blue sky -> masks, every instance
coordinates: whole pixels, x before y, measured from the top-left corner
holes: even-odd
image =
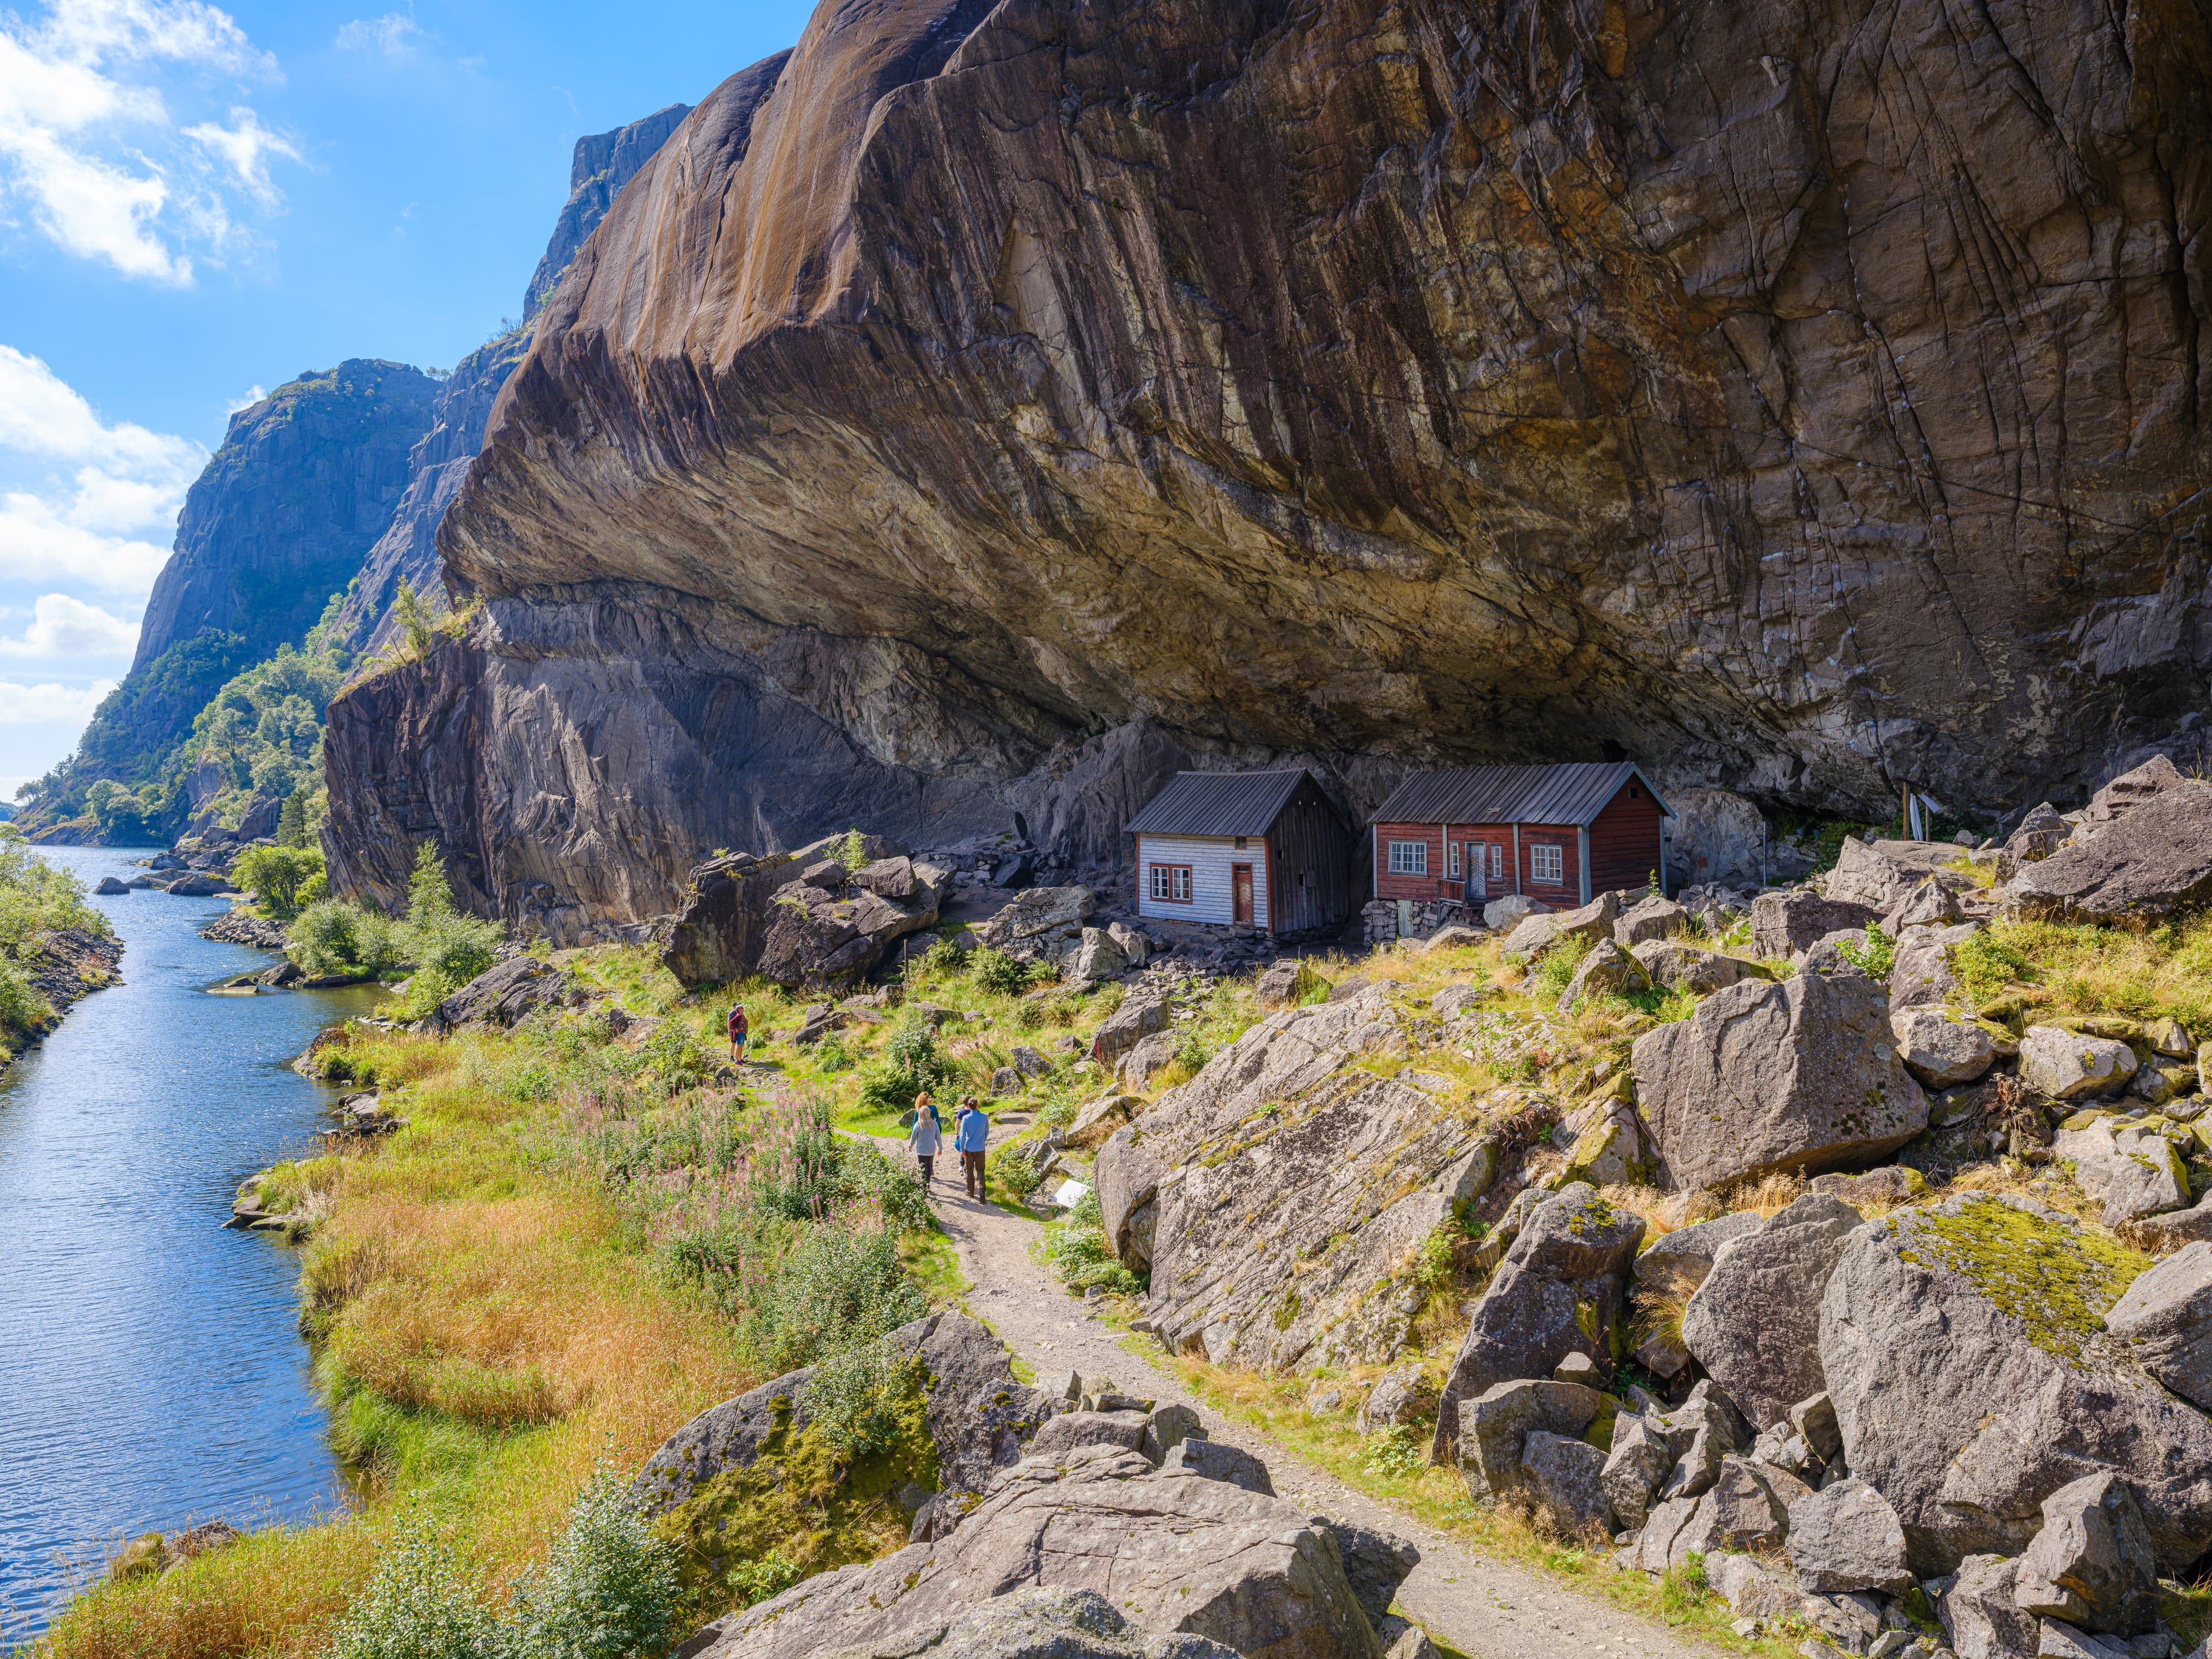
[[[0,799],[69,753],[91,708],[127,667],[145,597],[171,542],[182,494],[222,436],[228,412],[302,371],[359,356],[448,367],[512,319],[566,192],[572,143],[674,102],[695,103],[725,76],[795,40],[812,8],[793,0],[613,7],[559,1],[209,6],[193,0],[61,0],[0,11]]]

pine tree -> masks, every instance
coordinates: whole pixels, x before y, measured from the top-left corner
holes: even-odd
[[[434,620],[410,583],[403,578],[398,582],[392,611],[405,636],[409,651],[417,659],[428,654],[434,642]]]
[[[436,919],[451,916],[455,910],[441,856],[434,842],[425,842],[420,849],[411,879],[408,923],[418,927]]]
[[[304,803],[301,793],[296,789],[286,798],[281,811],[276,839],[278,845],[289,848],[304,848],[307,839]]]

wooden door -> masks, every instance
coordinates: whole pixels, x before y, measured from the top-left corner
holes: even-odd
[[[1250,926],[1254,919],[1254,901],[1252,866],[1249,864],[1233,864],[1232,869],[1233,917],[1237,925]]]
[[[1486,861],[1486,844],[1479,842],[1468,842],[1463,845],[1463,899],[1468,902],[1480,903],[1488,898]]]

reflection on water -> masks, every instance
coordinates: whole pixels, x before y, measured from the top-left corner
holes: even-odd
[[[200,940],[196,931],[228,903],[144,892],[94,900],[125,940],[121,984],[89,996],[0,1083],[0,1649],[44,1627],[88,1547],[210,1517],[298,1519],[343,1503],[345,1486],[328,1447],[326,1419],[311,1386],[308,1350],[295,1331],[297,1255],[265,1237],[222,1230],[238,1182],[275,1159],[308,1150],[330,1093],[288,1069],[319,1026],[366,1008],[378,994],[368,990],[209,997],[206,986],[273,961],[266,953]],[[40,848],[92,885],[104,874],[131,875],[142,850]]]

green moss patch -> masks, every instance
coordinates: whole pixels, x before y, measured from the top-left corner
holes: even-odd
[[[2086,1341],[2100,1330],[2103,1316],[2136,1277],[2152,1265],[2150,1258],[2115,1243],[1987,1197],[1969,1196],[1954,1215],[1923,1209],[1889,1223],[1904,1260],[1932,1270],[1946,1270],[1965,1276],[1995,1307],[2021,1323],[2033,1344],[2071,1364],[2079,1363]]]
[[[884,1445],[854,1458],[841,1451],[812,1422],[795,1427],[789,1401],[776,1401],[776,1424],[750,1468],[723,1470],[660,1517],[655,1528],[682,1550],[681,1578],[701,1620],[759,1598],[766,1577],[791,1582],[840,1566],[876,1559],[904,1544],[909,1520],[895,1499],[909,1485],[936,1492],[941,1485],[938,1455],[927,1419],[927,1376],[918,1364],[905,1366],[890,1406],[894,1425]],[[763,1575],[761,1565],[773,1560],[798,1569]]]

